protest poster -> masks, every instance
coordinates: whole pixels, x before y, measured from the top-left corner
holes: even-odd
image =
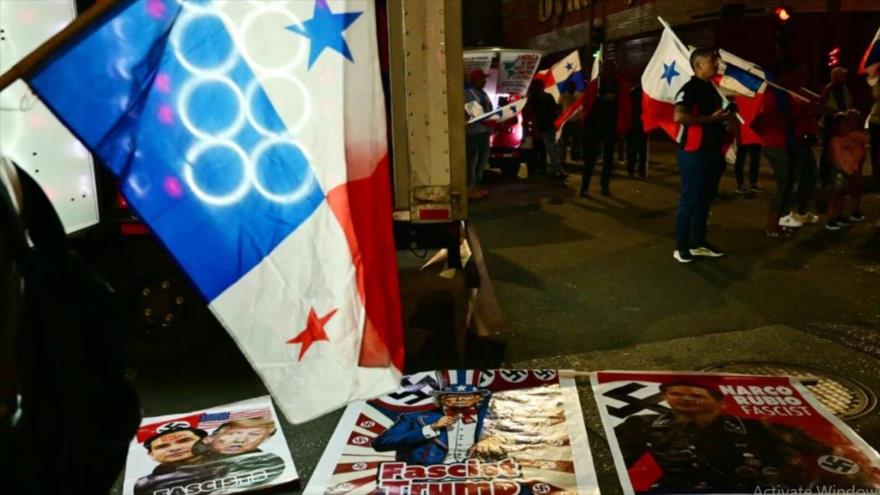
[[[358,494],[377,493],[394,495],[461,494],[598,494],[598,487],[574,379],[560,377],[556,370],[444,370],[415,373],[404,377],[399,390],[373,400],[354,402],[348,406],[306,489],[307,494]]]
[[[498,82],[496,88],[496,93],[501,94],[511,94],[522,95],[527,91],[536,71],[541,59],[540,53],[531,51],[503,51],[500,56],[498,71],[499,71]]]
[[[593,390],[624,494],[661,493],[703,493],[726,494],[787,493],[877,492],[880,488],[880,456],[843,422],[827,411],[800,382],[787,377],[685,373],[626,372],[597,372],[592,378]]]
[[[130,446],[125,471],[123,495],[231,494],[259,489],[295,480],[298,476],[270,398],[267,396],[194,412],[145,418]]]
[[[468,51],[464,53],[463,68],[465,77],[469,77],[472,72],[476,70],[480,70],[485,73],[489,73],[495,55],[495,51]]]

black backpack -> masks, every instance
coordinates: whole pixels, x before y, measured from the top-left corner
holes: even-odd
[[[21,220],[17,218],[5,189],[0,186],[0,215],[6,228],[0,234],[13,236],[16,258],[25,282],[22,322],[18,340],[18,368],[21,414],[16,424],[2,432],[0,451],[0,485],[7,494],[106,494],[112,486],[124,464],[126,453],[141,420],[139,401],[133,387],[125,378],[125,353],[129,331],[121,325],[118,297],[106,281],[68,248],[62,223],[39,185],[24,172],[19,170],[24,202]],[[34,248],[27,247],[22,226],[26,227]]]

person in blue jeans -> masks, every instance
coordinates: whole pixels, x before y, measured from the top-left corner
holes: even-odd
[[[487,167],[490,149],[490,141],[491,129],[487,122],[478,122],[466,125],[466,153],[468,177],[468,199],[479,199],[488,195],[488,190],[481,187],[482,177]],[[465,104],[473,102],[479,105],[483,114],[493,111],[493,104],[484,89],[486,82],[487,74],[478,68],[469,75],[470,84],[465,87]]]
[[[532,120],[532,131],[535,138],[540,139],[543,145],[543,150],[536,150],[538,165],[546,168],[548,173],[558,179],[565,179],[567,175],[562,165],[562,161],[556,139],[555,121],[559,115],[559,109],[553,97],[544,91],[543,83],[539,81],[533,81],[529,88],[527,108],[523,112]]]
[[[677,154],[682,190],[676,217],[676,249],[673,254],[674,259],[682,263],[690,263],[695,256],[708,257],[719,257],[723,255],[723,251],[709,243],[706,236],[710,204],[716,195],[720,176],[724,168],[722,145],[726,123],[731,126],[735,125],[733,114],[722,107],[722,99],[711,80],[717,73],[718,67],[717,56],[713,50],[698,48],[691,53],[690,60],[694,73],[693,77],[683,85],[676,96],[673,120],[684,127]]]

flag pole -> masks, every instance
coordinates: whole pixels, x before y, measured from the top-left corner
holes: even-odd
[[[799,88],[800,90],[814,98],[819,98],[822,96],[819,94],[814,92],[807,88],[803,86]]]
[[[113,10],[136,0],[103,0],[95,4],[63,29],[49,39],[23,58],[0,76],[0,92],[19,79],[30,77],[45,61],[83,32]]]

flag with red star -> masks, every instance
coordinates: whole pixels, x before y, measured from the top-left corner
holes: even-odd
[[[288,420],[295,423],[306,421],[358,399],[372,398],[396,389],[403,366],[403,344],[395,248],[393,244],[391,198],[384,101],[378,52],[375,3],[365,0],[275,2],[150,0],[124,3],[112,15],[93,24],[69,46],[55,54],[28,82],[32,89],[117,177],[126,200],[184,269],[262,379]]]

